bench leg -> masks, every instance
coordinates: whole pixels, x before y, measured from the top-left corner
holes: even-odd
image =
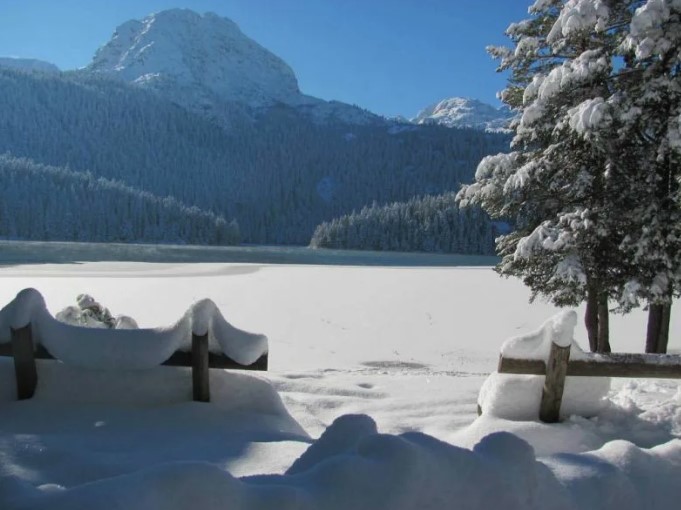
[[[17,391],[17,396],[19,400],[29,399],[33,397],[37,384],[37,371],[34,353],[34,349],[30,323],[26,326],[18,329],[11,328],[11,339],[13,356],[15,368]]]
[[[192,334],[192,370],[193,392],[193,400],[200,402],[209,402],[210,398],[209,377],[208,334],[202,335],[198,335]]]

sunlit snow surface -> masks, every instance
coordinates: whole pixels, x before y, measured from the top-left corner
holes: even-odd
[[[7,264],[1,268],[0,304],[7,304],[22,288],[39,288],[53,314],[72,303],[79,293],[92,293],[107,307],[135,318],[142,328],[172,325],[197,299],[212,298],[229,322],[269,336],[271,372],[256,374],[211,370],[212,403],[191,403],[191,376],[187,369],[164,367],[143,371],[111,373],[91,371],[46,361],[39,364],[39,384],[34,400],[14,402],[13,366],[10,359],[0,359],[0,509],[10,508],[449,508],[453,499],[463,508],[675,508],[681,496],[681,447],[675,437],[681,436],[681,394],[675,381],[615,381],[607,408],[594,419],[573,417],[558,425],[476,416],[478,393],[489,372],[494,371],[503,340],[534,331],[557,311],[546,303],[527,304],[528,293],[518,281],[501,279],[488,267],[424,266],[419,256],[384,256],[390,267],[378,267],[381,254],[365,254],[373,265],[312,265],[284,250],[264,249],[268,257],[289,257],[286,264],[231,262],[102,262],[116,256],[117,246],[98,245],[99,262],[80,262],[83,248],[60,245],[60,260],[34,244],[10,250],[0,243]],[[612,318],[612,346],[619,351],[641,351],[645,332],[644,312]],[[673,312],[671,348],[678,351],[681,325]],[[28,249],[41,264],[16,265]],[[535,449],[511,436],[484,436],[501,431],[513,432]],[[367,414],[372,418],[346,417],[328,428],[336,418],[349,414]],[[296,461],[324,431],[326,438]],[[575,339],[586,346],[580,324]],[[205,260],[206,252],[196,249],[196,260]],[[142,251],[157,253],[163,248],[145,247]],[[324,263],[324,252],[317,252],[317,264]]]

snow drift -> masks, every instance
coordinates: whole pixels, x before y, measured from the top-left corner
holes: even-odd
[[[21,328],[31,323],[34,342],[43,345],[52,356],[66,363],[87,368],[104,369],[147,369],[161,364],[177,350],[189,350],[192,333],[209,336],[209,349],[213,352],[222,352],[240,364],[250,365],[268,351],[268,340],[266,336],[247,332],[239,329],[227,322],[213,301],[206,299],[194,303],[179,321],[167,328],[133,329],[93,329],[75,326],[57,321],[48,311],[43,297],[37,290],[29,288],[18,293],[14,300],[0,311],[0,344],[11,341],[10,328]]]
[[[266,475],[237,478],[213,464],[202,462],[173,462],[67,489],[43,490],[26,508],[57,510],[125,508],[130,510],[156,508],[170,510],[186,508],[252,510],[279,508],[292,510],[343,509],[439,510],[455,506],[463,509],[502,508],[506,510],[575,510],[579,508],[671,509],[681,495],[681,487],[676,481],[681,462],[681,441],[676,440],[649,450],[642,449],[624,441],[612,442],[596,452],[585,454],[561,454],[539,462],[530,445],[510,433],[498,433],[485,437],[471,450],[456,447],[421,433],[412,432],[399,435],[380,434],[369,417],[358,415],[347,415],[337,419],[284,475]],[[639,483],[643,475],[647,483]]]

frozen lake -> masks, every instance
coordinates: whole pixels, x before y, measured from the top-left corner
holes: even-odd
[[[496,264],[497,257],[470,255],[382,252],[316,249],[296,246],[233,246],[225,247],[203,246],[102,243],[45,242],[0,241],[0,265],[10,265],[20,263],[56,263],[113,261],[170,263],[175,262],[215,262],[234,263],[366,266],[417,267],[440,267],[491,266]]]

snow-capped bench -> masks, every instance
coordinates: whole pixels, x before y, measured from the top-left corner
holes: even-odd
[[[42,296],[36,289],[25,289],[10,303],[0,311],[0,356],[14,357],[18,399],[32,398],[39,380],[35,359],[53,359],[90,369],[113,370],[130,370],[151,368],[159,365],[192,367],[193,400],[205,402],[210,401],[209,368],[259,370],[268,370],[268,342],[265,336],[246,332],[234,327],[226,321],[215,304],[209,300],[203,300],[194,304],[177,323],[168,328],[138,329],[95,329],[76,326],[59,322],[48,311]]]

